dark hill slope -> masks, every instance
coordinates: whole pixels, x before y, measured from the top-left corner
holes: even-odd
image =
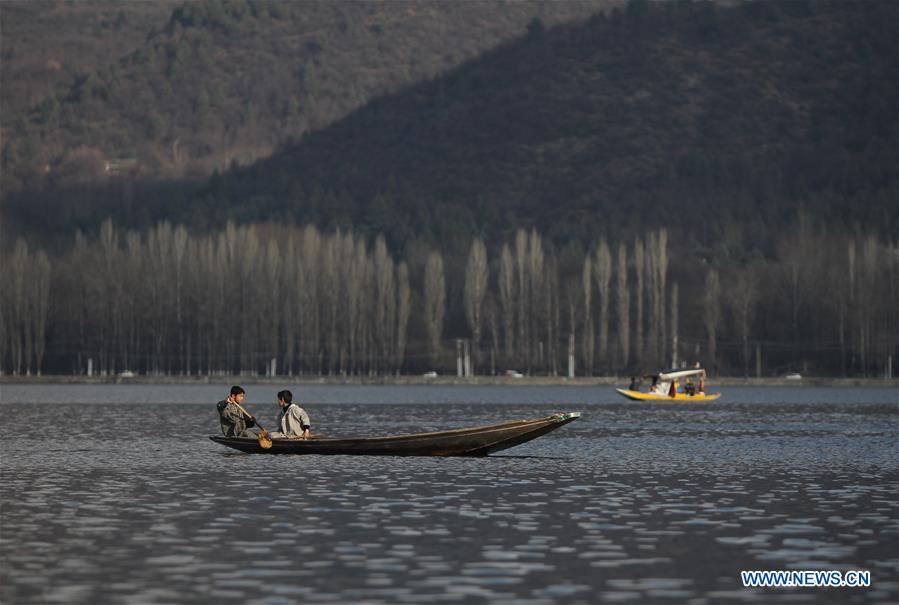
[[[387,232],[396,246],[417,235],[439,239],[477,231],[495,237],[517,226],[537,225],[559,242],[652,223],[693,230],[701,239],[714,240],[728,224],[739,223],[747,237],[760,240],[802,209],[829,224],[897,229],[897,79],[895,3],[756,2],[727,9],[706,3],[631,3],[623,13],[595,17],[586,25],[544,29],[535,23],[528,35],[442,77],[373,102],[328,129],[315,133],[255,166],[214,178],[201,204],[179,209],[181,218],[195,221],[280,217]]]

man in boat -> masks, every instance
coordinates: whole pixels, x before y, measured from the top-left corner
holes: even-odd
[[[282,390],[277,395],[278,403],[280,410],[277,420],[280,431],[271,432],[271,437],[288,438],[297,438],[308,439],[310,434],[311,426],[310,418],[307,412],[297,404],[292,402],[292,393],[288,390]]]
[[[235,385],[231,388],[229,397],[217,403],[217,407],[220,417],[221,427],[223,434],[227,437],[252,437],[255,436],[246,430],[256,425],[256,418],[248,413],[240,406],[245,396],[245,392],[243,388]]]
[[[684,385],[684,391],[686,395],[692,396],[696,396],[696,389],[695,385],[689,377],[686,377]]]
[[[704,393],[704,379],[706,375],[705,371],[703,370],[699,378],[699,382],[697,390],[698,394],[703,395]],[[696,361],[694,365],[694,369],[701,369],[700,361]]]

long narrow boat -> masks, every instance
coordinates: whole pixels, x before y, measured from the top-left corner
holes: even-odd
[[[546,434],[581,417],[579,412],[553,414],[543,418],[444,431],[370,438],[348,438],[272,439],[270,448],[264,449],[255,438],[211,436],[211,440],[246,453],[287,454],[364,455],[421,456],[483,456],[521,444]]]

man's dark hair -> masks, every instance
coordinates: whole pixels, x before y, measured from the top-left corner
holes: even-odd
[[[231,387],[230,393],[233,397],[239,394],[245,394],[245,390],[241,387],[236,385]]]
[[[278,399],[282,400],[289,404],[292,403],[292,395],[291,391],[287,390],[283,390],[277,393]]]

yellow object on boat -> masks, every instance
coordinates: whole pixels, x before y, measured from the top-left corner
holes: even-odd
[[[664,401],[681,403],[690,402],[709,402],[717,399],[722,395],[719,393],[698,393],[694,395],[678,392],[675,397],[653,393],[649,393],[618,388],[616,391],[627,399],[635,401]]]

